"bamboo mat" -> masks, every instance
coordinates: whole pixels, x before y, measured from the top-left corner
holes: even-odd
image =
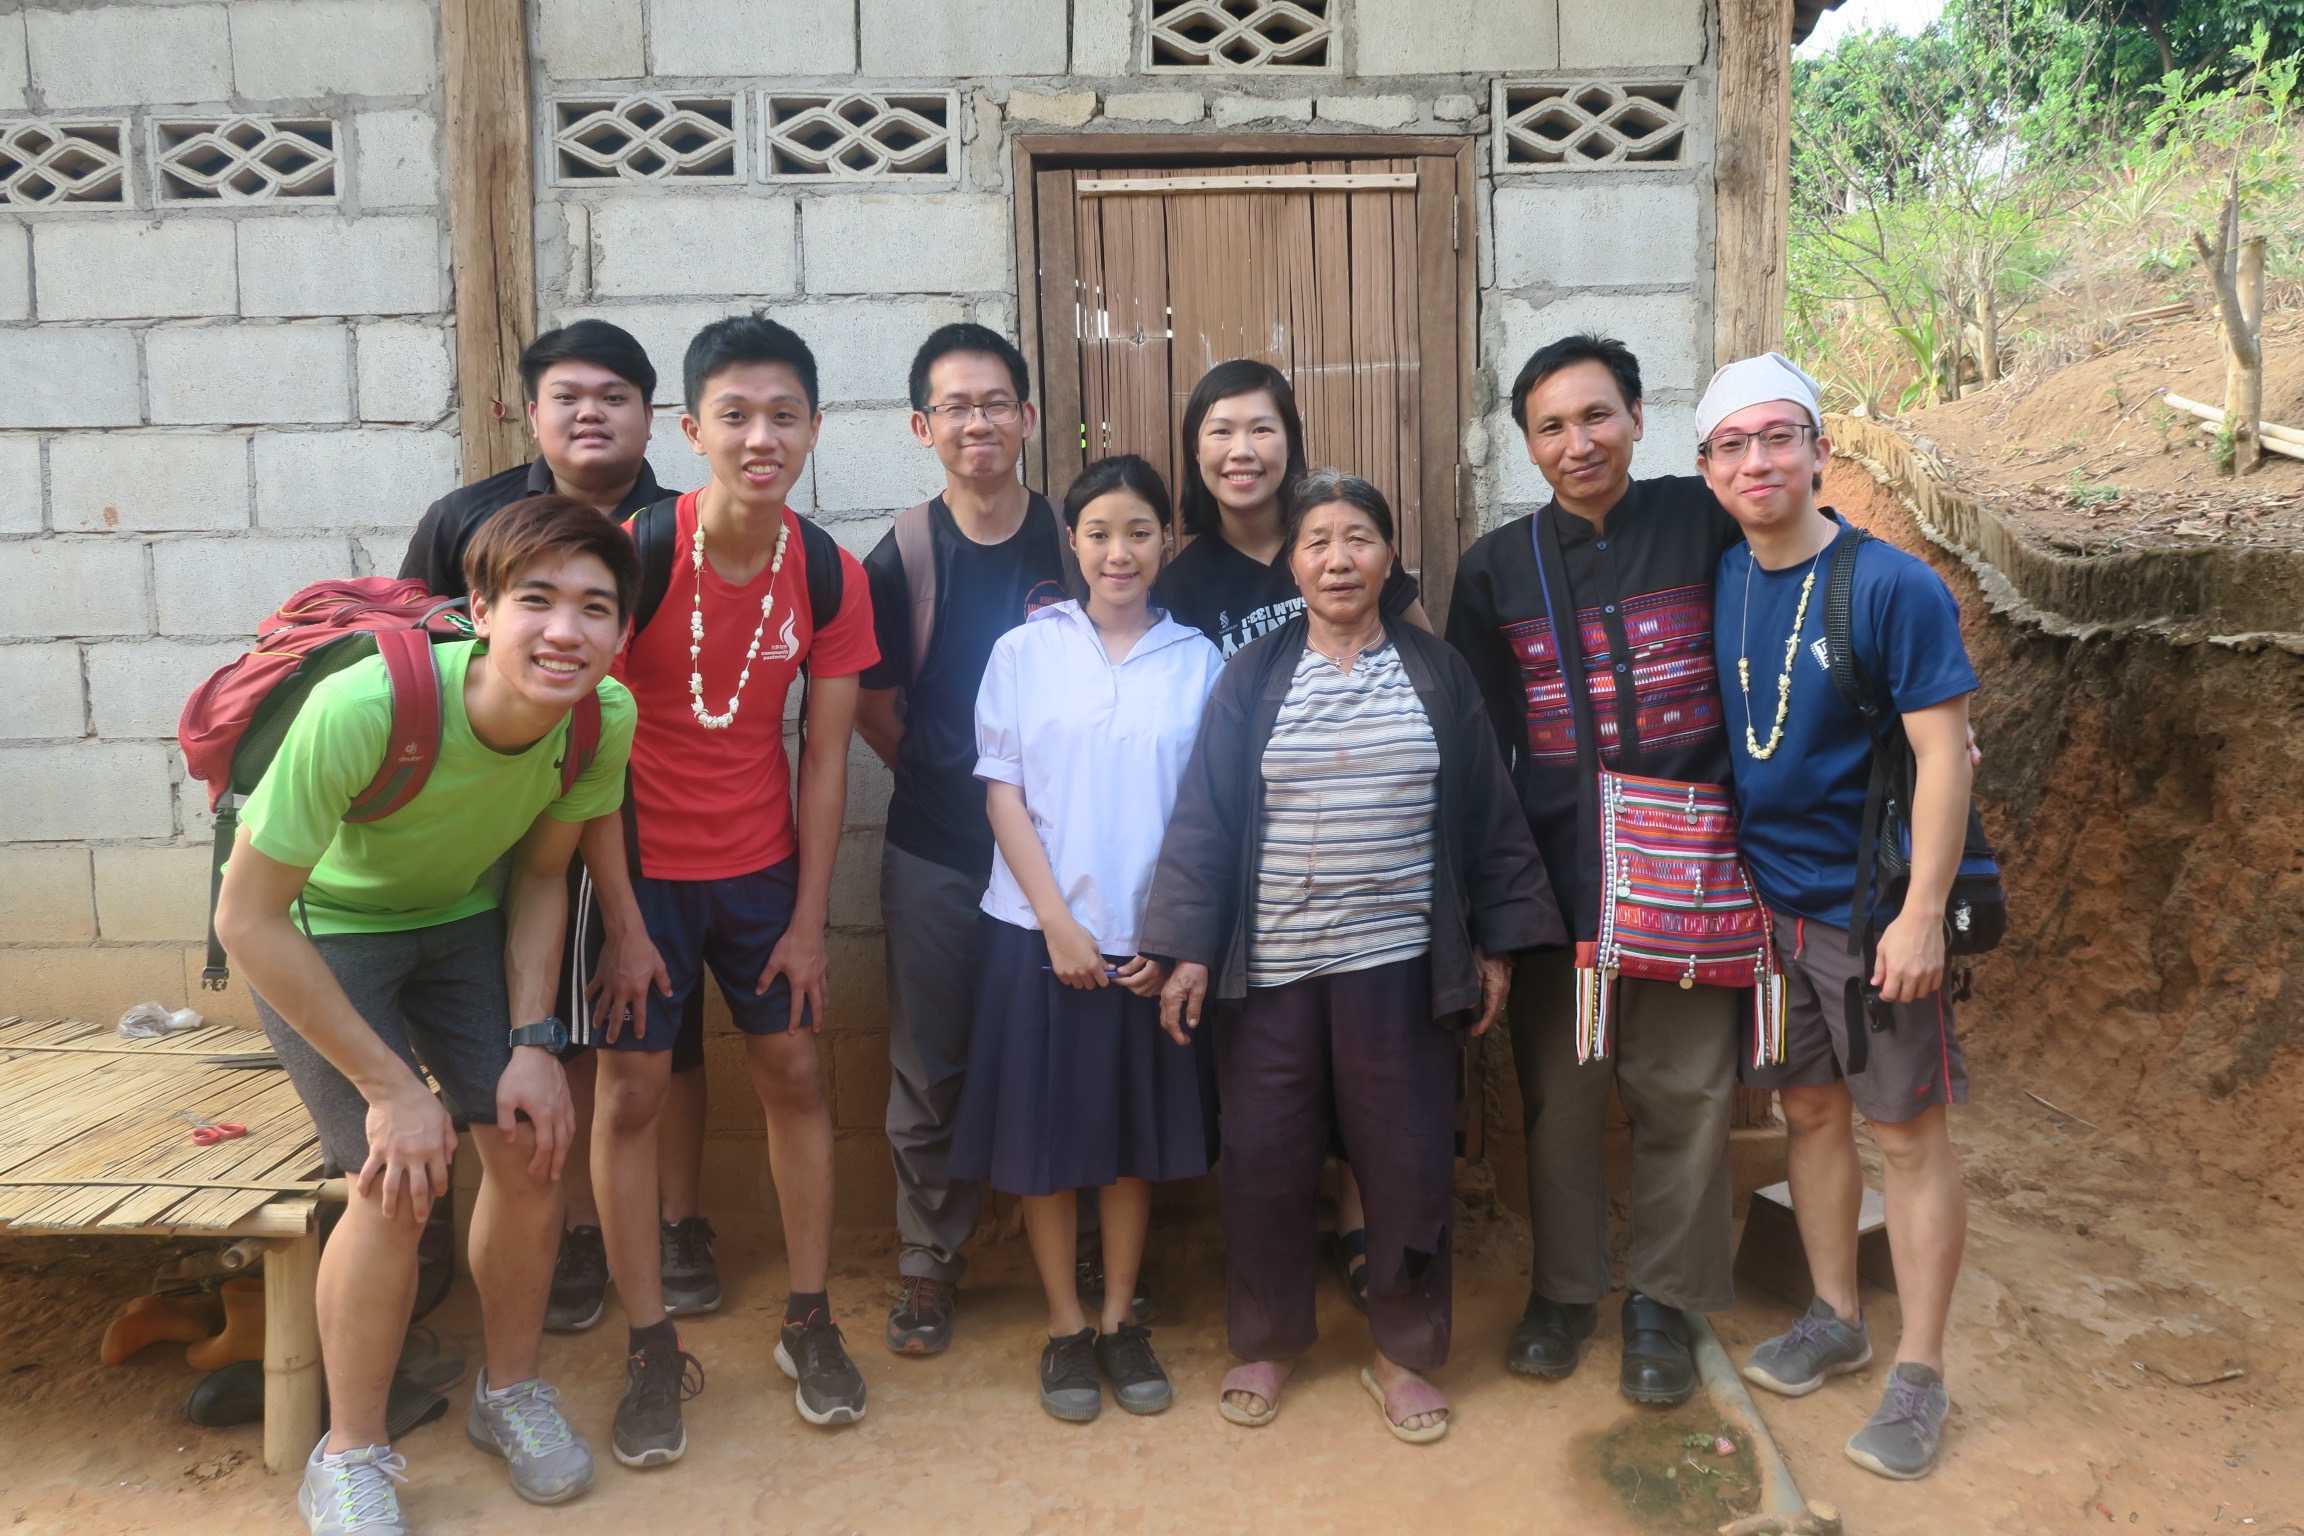
[[[125,1041],[109,1026],[73,1020],[0,1017],[0,1227],[48,1230],[225,1232],[242,1225],[272,1200],[308,1195],[323,1163],[314,1128],[286,1073],[220,1064],[212,1058],[258,1055],[270,1049],[259,1032],[214,1026],[147,1041]],[[181,1113],[247,1125],[247,1137],[197,1147]]]

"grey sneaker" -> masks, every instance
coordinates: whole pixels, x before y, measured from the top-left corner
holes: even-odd
[[[1867,1326],[1861,1318],[1853,1325],[1842,1320],[1820,1296],[1790,1330],[1757,1346],[1741,1373],[1746,1379],[1779,1394],[1797,1397],[1814,1392],[1828,1377],[1856,1372],[1870,1363],[1872,1355]]]
[[[550,1332],[578,1332],[596,1325],[603,1314],[605,1293],[609,1278],[602,1234],[597,1226],[575,1226],[562,1231],[543,1327]]]
[[[1173,1404],[1173,1387],[1151,1346],[1149,1330],[1140,1324],[1126,1324],[1115,1332],[1101,1334],[1094,1343],[1094,1354],[1098,1367],[1113,1389],[1114,1400],[1127,1412],[1141,1415],[1162,1412]]]
[[[886,1343],[891,1352],[901,1355],[924,1356],[941,1354],[950,1344],[957,1289],[953,1282],[932,1276],[901,1276],[902,1296],[890,1312],[886,1330]]]
[[[513,1489],[524,1501],[540,1505],[559,1504],[578,1497],[591,1487],[594,1473],[592,1453],[584,1440],[574,1432],[560,1409],[557,1391],[538,1377],[497,1390],[490,1388],[483,1368],[476,1381],[467,1426],[468,1438],[476,1445],[507,1460]]]
[[[855,1423],[866,1415],[867,1391],[863,1377],[846,1352],[840,1329],[818,1310],[801,1323],[782,1326],[773,1359],[785,1375],[795,1381],[794,1405],[803,1420],[820,1427]]]
[[[673,1317],[712,1312],[721,1307],[722,1291],[712,1247],[716,1234],[707,1218],[690,1217],[661,1225],[660,1249],[662,1302],[667,1315]]]
[[[1914,1481],[1934,1469],[1951,1400],[1939,1372],[1917,1363],[1901,1363],[1894,1368],[1880,1406],[1863,1429],[1847,1442],[1846,1453],[1853,1462],[1885,1478]]]
[[[395,1485],[406,1480],[407,1459],[387,1446],[366,1446],[324,1456],[325,1437],[312,1449],[298,1493],[298,1510],[307,1523],[310,1536],[405,1536],[409,1529],[399,1509]]]
[[[615,1415],[611,1447],[618,1461],[629,1467],[644,1468],[669,1464],[684,1455],[686,1440],[680,1404],[703,1391],[704,1379],[700,1363],[674,1343],[645,1349],[628,1357],[627,1389]]]
[[[1098,1417],[1103,1401],[1095,1347],[1098,1334],[1092,1325],[1072,1335],[1048,1338],[1039,1363],[1039,1399],[1050,1416],[1069,1422],[1089,1422]]]

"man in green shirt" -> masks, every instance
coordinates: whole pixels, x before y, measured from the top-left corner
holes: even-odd
[[[515,1491],[535,1503],[562,1503],[590,1487],[593,1462],[536,1369],[573,1114],[557,1049],[567,1030],[550,1012],[567,913],[565,873],[585,822],[619,807],[636,714],[630,694],[606,674],[627,626],[639,575],[630,539],[597,511],[555,495],[507,507],[474,537],[464,559],[477,639],[432,647],[441,692],[438,758],[422,788],[404,807],[375,823],[345,823],[343,814],[383,761],[393,717],[392,687],[381,659],[363,660],[313,687],[247,806],[219,896],[216,931],[257,995],[262,1022],[312,1115],[329,1161],[353,1175],[354,1195],[322,1256],[317,1297],[332,1428],[309,1458],[298,1504],[314,1536],[404,1533],[395,1490],[407,1463],[386,1443],[385,1398],[413,1303],[418,1238],[433,1200],[448,1193],[458,1120],[470,1126],[484,1175],[471,1226],[470,1263],[483,1308],[486,1363],[475,1389],[468,1436],[508,1460]],[[571,710],[595,691],[602,711],[599,748],[565,791],[561,763],[571,746]]]

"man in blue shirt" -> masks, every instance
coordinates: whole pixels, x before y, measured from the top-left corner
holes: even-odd
[[[1859,545],[1853,570],[1850,645],[1857,668],[1899,716],[1915,758],[1909,881],[1903,907],[1881,928],[1869,971],[1847,937],[1873,749],[1872,727],[1835,687],[1826,640],[1825,591],[1835,546],[1856,533],[1816,499],[1828,455],[1813,380],[1776,353],[1721,368],[1698,408],[1699,462],[1710,488],[1746,535],[1719,560],[1714,631],[1745,859],[1774,919],[1789,1004],[1782,1061],[1745,1072],[1749,1086],[1778,1089],[1790,1131],[1789,1176],[1817,1299],[1793,1329],[1758,1346],[1743,1374],[1780,1394],[1803,1395],[1872,1359],[1856,1278],[1861,1177],[1850,1110],[1862,1112],[1884,1154],[1887,1220],[1904,1324],[1880,1410],[1846,1446],[1851,1459],[1884,1477],[1918,1478],[1933,1468],[1949,1403],[1942,1375],[1942,1339],[1966,1232],[1965,1198],[1945,1107],[1967,1098],[1966,1072],[1945,995],[1945,905],[1961,859],[1971,783],[1966,707],[1979,682],[1961,643],[1955,599],[1925,563],[1878,540]]]

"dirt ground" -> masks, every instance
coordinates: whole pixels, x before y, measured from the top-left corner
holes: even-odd
[[[1905,419],[1907,433],[1931,446],[1967,487],[1998,492],[2026,529],[2053,546],[2079,553],[2217,543],[2304,547],[2304,463],[2270,454],[2261,470],[2239,481],[2222,473],[2196,419],[2156,399],[2163,388],[2212,407],[2223,401],[2223,363],[2215,320],[2205,316],[2126,327],[2093,355],[2044,375],[2019,375]],[[2266,316],[2264,420],[2304,429],[2304,311]]]

